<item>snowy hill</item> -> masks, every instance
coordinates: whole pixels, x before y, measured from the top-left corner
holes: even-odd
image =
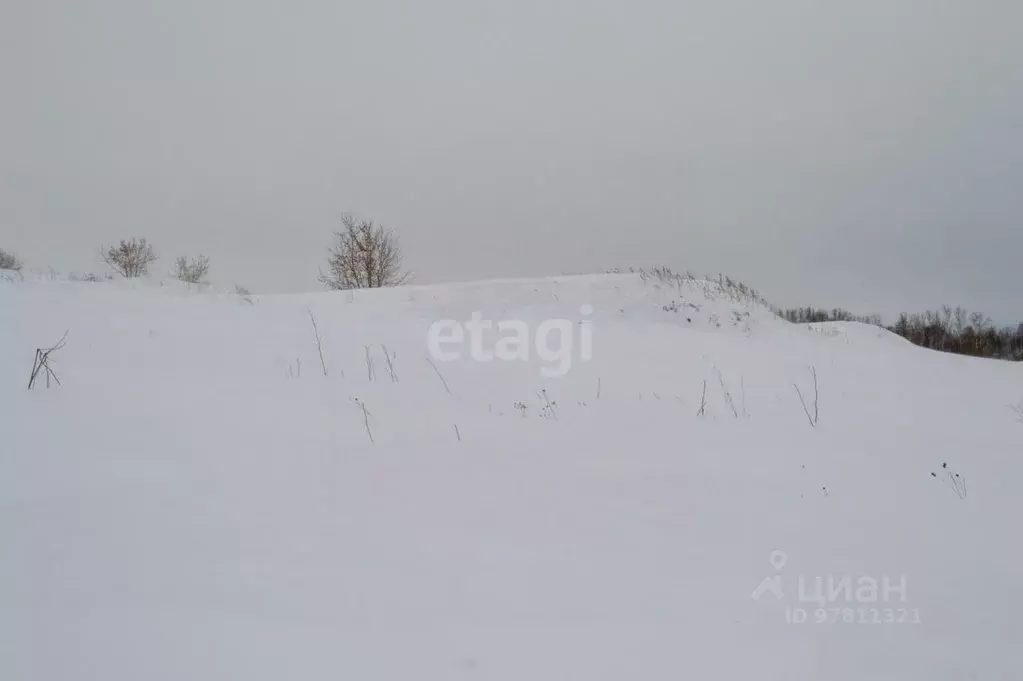
[[[791,325],[736,286],[680,278],[618,274],[250,298],[149,283],[0,282],[0,678],[5,680],[448,679],[524,680],[832,679],[1020,679],[1023,599],[1022,541],[1023,423],[1009,406],[1023,402],[1023,365],[928,352],[878,328],[855,324]],[[61,387],[26,389],[34,351],[54,344],[67,331],[67,346],[51,355]],[[472,317],[495,326],[473,340]]]

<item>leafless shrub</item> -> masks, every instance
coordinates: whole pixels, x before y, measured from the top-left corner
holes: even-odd
[[[103,281],[110,281],[114,278],[110,272],[101,277],[91,272],[86,272],[80,274],[74,273],[68,274],[68,280],[76,282],[80,282],[97,283]]]
[[[20,272],[23,267],[23,263],[19,257],[16,254],[0,249],[0,270],[7,270],[16,272]]]
[[[239,285],[235,284],[234,288],[235,294],[239,296],[243,301],[250,305],[254,305],[254,301],[252,297],[251,291],[244,287]]]
[[[716,280],[712,277],[707,278],[712,288],[716,283],[717,294],[735,302],[758,304],[764,307],[771,309],[771,305],[758,291],[742,282],[725,275],[718,273]],[[709,295],[707,297],[717,297]]]
[[[703,387],[701,399],[701,404],[700,408],[697,413],[697,416],[705,416],[706,400],[706,379],[703,382]]]
[[[133,239],[129,241],[121,240],[120,245],[116,247],[112,247],[101,252],[103,260],[111,269],[125,278],[138,278],[148,274],[149,266],[158,259],[151,245],[144,239]]]
[[[392,231],[375,224],[371,221],[359,220],[347,214],[341,218],[343,230],[336,233],[336,243],[329,249],[328,272],[320,274],[319,281],[331,290],[342,290],[396,286],[405,283],[411,275],[402,271],[402,253],[399,241]]]
[[[655,267],[649,270],[642,268],[638,269],[630,268],[629,272],[637,272],[644,283],[655,278],[657,282],[674,285],[680,294],[684,287],[699,288],[707,299],[719,299],[724,298],[739,303],[760,305],[768,308],[772,308],[764,297],[752,287],[722,274],[706,276],[703,280],[697,279],[692,272],[678,273],[667,267]],[[669,309],[666,311],[679,311],[676,309]]]
[[[200,284],[207,283],[206,280],[209,270],[209,257],[202,255],[190,259],[184,256],[177,258],[175,266],[174,275],[180,281],[191,284]]]

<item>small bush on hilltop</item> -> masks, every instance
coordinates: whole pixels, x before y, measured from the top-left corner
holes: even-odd
[[[201,284],[206,283],[206,277],[209,271],[209,257],[201,255],[197,257],[190,259],[184,256],[179,257],[176,261],[174,273],[175,277],[180,281],[192,284]]]
[[[0,249],[0,270],[7,270],[16,272],[20,272],[22,270],[23,264],[19,257],[13,253]]]
[[[639,274],[644,283],[655,279],[658,283],[674,285],[681,293],[682,287],[693,287],[701,289],[705,297],[709,299],[718,299],[723,297],[736,302],[758,304],[770,308],[770,304],[758,291],[742,282],[722,274],[715,275],[708,275],[703,279],[698,279],[690,270],[684,273],[678,273],[667,267],[656,267],[649,269],[638,269],[630,268],[629,272]],[[607,270],[608,273],[621,273],[621,270]]]
[[[411,275],[403,270],[402,250],[399,241],[392,231],[366,220],[359,220],[348,214],[341,217],[343,230],[335,233],[335,243],[329,250],[327,273],[320,272],[319,281],[330,290],[342,290],[396,286],[404,284]]]
[[[105,263],[124,278],[137,278],[148,274],[149,266],[159,258],[145,239],[133,239],[129,241],[122,240],[119,246],[109,248],[101,253]]]

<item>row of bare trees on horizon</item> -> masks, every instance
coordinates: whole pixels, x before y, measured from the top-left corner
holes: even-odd
[[[320,270],[318,279],[328,290],[341,290],[395,286],[406,283],[412,275],[403,269],[403,257],[400,243],[393,231],[373,222],[346,214],[341,217],[341,229],[335,233],[333,242],[328,250],[326,271]],[[149,276],[151,266],[160,258],[146,238],[133,238],[120,241],[119,245],[101,248],[101,258],[114,274],[127,279]],[[193,257],[177,257],[172,274],[178,280],[192,284],[205,284],[210,270],[210,258],[204,255]],[[22,271],[23,261],[12,253],[0,249],[0,270]],[[95,282],[100,278],[90,274],[82,278]]]
[[[946,305],[937,310],[928,310],[922,313],[901,313],[895,323],[887,326],[882,323],[880,315],[857,316],[841,308],[817,309],[812,307],[775,310],[778,315],[792,323],[814,323],[844,321],[854,321],[882,327],[902,337],[919,346],[939,351],[988,358],[1023,361],[1023,322],[1016,325],[996,326],[990,317],[984,313]]]

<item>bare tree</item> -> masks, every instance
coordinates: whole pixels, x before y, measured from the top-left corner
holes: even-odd
[[[962,334],[968,323],[969,316],[967,310],[961,306],[957,306],[954,311],[953,329],[953,333],[958,336]]]
[[[124,278],[137,278],[148,274],[149,265],[157,260],[157,256],[146,239],[133,239],[129,241],[121,240],[120,245],[104,250],[101,254],[105,263]]]
[[[970,321],[977,332],[983,332],[990,326],[992,322],[990,318],[981,312],[974,312],[970,314]]]
[[[392,231],[365,220],[359,220],[346,213],[341,219],[343,230],[336,233],[336,242],[329,250],[327,273],[321,272],[319,279],[329,290],[340,290],[396,286],[405,283],[411,275],[402,271],[402,254],[400,244]]]
[[[209,271],[209,257],[201,255],[196,258],[189,259],[184,256],[179,257],[176,261],[174,275],[181,281],[192,284],[197,284],[206,283],[206,277]]]
[[[0,249],[0,270],[9,270],[17,272],[21,271],[23,264],[19,257],[13,253]]]

